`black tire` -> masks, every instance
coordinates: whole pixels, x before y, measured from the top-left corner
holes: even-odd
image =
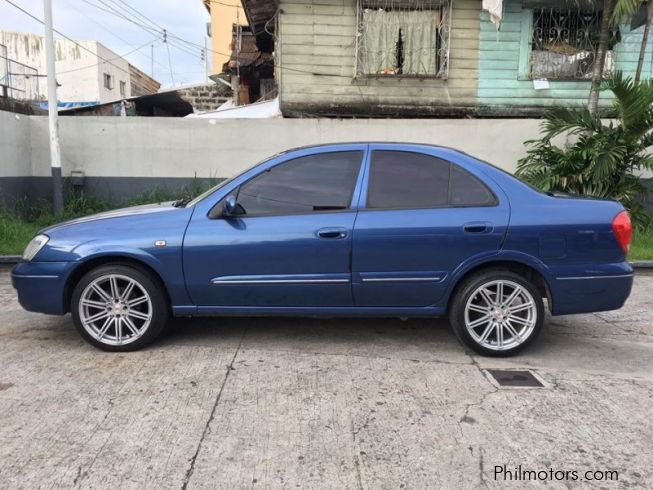
[[[131,264],[116,263],[99,266],[84,275],[74,288],[71,300],[70,309],[74,324],[79,333],[88,343],[101,350],[115,352],[124,352],[138,350],[153,342],[160,335],[168,320],[170,310],[166,294],[157,278],[153,277],[147,270]],[[135,340],[122,344],[113,344],[102,342],[95,338],[86,330],[80,317],[80,303],[82,295],[88,286],[96,280],[109,275],[123,276],[137,283],[148,295],[151,303],[151,318],[147,327],[143,329],[143,333]],[[115,338],[121,338],[117,334]]]
[[[505,357],[513,355],[523,350],[534,341],[541,331],[545,314],[543,301],[540,291],[528,280],[522,276],[510,270],[501,268],[493,268],[481,271],[464,280],[457,288],[450,304],[449,319],[454,333],[462,344],[485,356],[498,357]],[[488,348],[472,337],[465,323],[465,308],[472,295],[482,286],[500,280],[513,282],[528,291],[533,299],[536,314],[535,325],[526,338],[518,344],[512,347],[499,350]]]

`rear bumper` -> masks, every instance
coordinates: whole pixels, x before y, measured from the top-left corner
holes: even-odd
[[[24,309],[28,311],[48,314],[61,315],[67,313],[68,307],[65,303],[65,284],[74,266],[74,262],[21,262],[15,266],[12,272],[12,284],[17,292],[19,302]]]
[[[633,282],[633,270],[630,264],[624,263],[595,265],[583,267],[575,267],[553,268],[554,277],[550,284],[552,299],[552,315],[558,315],[584,313],[614,310],[622,307],[630,294]]]

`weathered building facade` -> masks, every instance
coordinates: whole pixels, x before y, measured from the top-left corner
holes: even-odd
[[[276,27],[274,51],[281,108],[285,116],[394,116],[399,117],[460,116],[539,116],[545,108],[554,105],[584,105],[587,99],[601,18],[600,3],[580,9],[570,0],[503,0],[500,23],[482,8],[482,0],[278,0],[242,0],[252,26],[265,26],[256,31],[262,45],[270,41],[269,30]],[[608,69],[618,69],[631,76],[635,71],[643,30],[624,24],[613,30],[607,61]],[[651,38],[645,62],[644,79],[652,76],[651,54],[653,43]],[[609,93],[600,100],[604,108],[610,105]]]
[[[74,41],[58,37],[54,42],[57,80],[58,84],[57,96],[62,107],[98,104],[121,100],[137,95],[156,93],[160,86],[158,82],[132,65],[125,59],[96,41]],[[27,33],[0,31],[0,45],[5,47],[6,55],[0,57],[14,62],[20,65],[31,67],[31,72],[19,73],[13,68],[11,76],[15,79],[14,84],[28,86],[32,89],[15,93],[14,97],[24,100],[46,101],[47,97],[47,84],[44,77],[46,70],[45,47],[43,36]],[[26,84],[31,79],[34,83]]]

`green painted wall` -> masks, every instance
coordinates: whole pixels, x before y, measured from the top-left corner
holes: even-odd
[[[480,15],[479,72],[477,105],[481,114],[513,113],[518,114],[526,109],[540,109],[554,105],[581,106],[586,104],[590,86],[590,81],[550,81],[550,90],[535,90],[528,76],[528,65],[530,54],[531,20],[531,11],[522,7],[522,0],[506,0],[504,17],[500,32],[490,21],[488,13],[483,11]],[[622,41],[615,47],[615,67],[629,75],[634,75],[638,59],[643,28],[632,31],[625,24],[621,29]],[[652,76],[651,52],[653,48],[653,37],[649,42],[643,78]],[[610,93],[601,93],[601,105],[606,107],[611,104]]]

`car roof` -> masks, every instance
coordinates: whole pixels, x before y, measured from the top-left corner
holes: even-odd
[[[344,141],[340,142],[323,143],[299,146],[290,148],[279,153],[279,154],[283,154],[296,151],[317,148],[325,148],[346,145],[381,145],[404,146],[417,146],[441,149],[455,152],[461,154],[467,154],[460,150],[452,147],[418,142],[383,141]]]

